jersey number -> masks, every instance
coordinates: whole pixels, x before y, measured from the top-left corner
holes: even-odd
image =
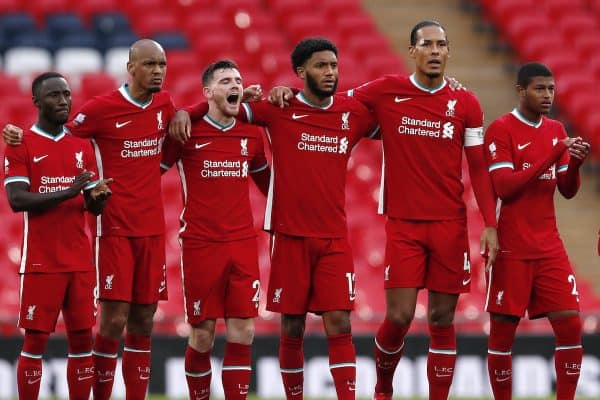
[[[567,279],[570,284],[571,282],[573,286],[572,289],[571,294],[575,296],[576,296],[577,302],[579,302],[578,293],[575,277],[573,274],[570,274]]]
[[[350,301],[354,301],[356,297],[355,278],[355,273],[345,273],[346,277],[348,281],[348,285],[349,297]]]
[[[252,301],[256,303],[257,307],[258,305],[258,304],[260,296],[260,281],[258,280],[254,280],[252,284],[252,288],[255,289],[255,293],[252,298]]]

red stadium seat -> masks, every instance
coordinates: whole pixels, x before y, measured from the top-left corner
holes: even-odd
[[[575,43],[580,37],[593,36],[597,37],[600,33],[600,29],[596,18],[585,11],[582,10],[578,13],[561,16],[556,23],[556,25],[560,31],[571,43]]]
[[[157,33],[176,32],[179,28],[177,20],[174,14],[170,13],[165,13],[164,11],[158,10],[159,11],[149,12],[133,21],[133,25],[136,32],[142,37],[150,37]]]
[[[208,33],[202,36],[196,37],[194,43],[193,42],[194,49],[202,58],[203,62],[209,63],[224,57],[235,59],[235,55],[238,51],[236,46],[238,45],[238,39],[231,33],[230,35],[226,32],[215,32],[211,33]]]
[[[192,38],[208,33],[217,32],[226,28],[225,17],[224,15],[212,10],[196,9],[190,11],[181,17],[182,22],[181,26],[188,36]]]
[[[47,15],[52,13],[63,12],[68,12],[72,11],[72,8],[70,0],[35,0],[37,1],[24,2],[26,10],[30,12],[36,19],[38,23],[42,23]]]
[[[88,23],[90,22],[93,15],[101,13],[111,12],[115,12],[120,9],[119,4],[117,0],[78,0],[80,1],[75,1],[72,7],[81,17],[81,18]]]
[[[501,30],[503,30],[509,21],[518,15],[530,14],[533,9],[537,7],[537,4],[532,0],[505,0],[501,1],[491,0],[485,0],[485,7],[492,19]]]
[[[581,92],[586,90],[590,85],[590,77],[585,76],[576,71],[562,74],[560,77],[555,77],[557,102],[561,105],[568,103]]]
[[[521,42],[528,40],[529,36],[546,31],[551,24],[550,19],[541,11],[538,8],[537,11],[531,14],[519,14],[508,20],[504,26],[504,31],[508,39],[519,48]]]
[[[0,0],[0,14],[11,12],[19,12],[24,11],[24,8],[21,1],[19,0]]]
[[[548,54],[553,53],[559,49],[565,49],[569,47],[568,44],[560,33],[555,31],[547,32],[549,31],[541,31],[539,32],[533,33],[528,36],[527,40],[523,40],[518,43],[517,51],[522,59],[528,61],[534,61],[539,60]]]
[[[79,95],[82,100],[86,101],[92,97],[109,92],[117,88],[119,83],[110,75],[103,72],[98,73],[92,73],[84,74],[81,78],[81,82]]]
[[[338,33],[343,37],[352,35],[359,31],[362,34],[374,34],[378,32],[376,25],[370,16],[363,14],[347,14],[341,16],[335,20],[334,26]]]
[[[578,13],[586,9],[587,5],[584,0],[546,0],[541,4],[545,8],[548,14],[552,19],[559,20],[565,16],[574,13]]]

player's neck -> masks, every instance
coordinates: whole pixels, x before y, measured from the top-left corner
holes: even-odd
[[[520,105],[517,108],[517,112],[525,119],[530,122],[535,124],[539,122],[542,118],[542,114],[538,113]]]
[[[146,103],[152,99],[153,93],[145,89],[140,87],[134,83],[130,83],[127,87],[127,90],[132,98],[138,102],[143,104]]]
[[[46,120],[38,119],[38,120],[35,125],[46,133],[53,136],[57,136],[62,133],[64,129],[62,124],[56,124]]]
[[[422,87],[428,89],[436,89],[440,87],[444,82],[444,75],[440,74],[440,75],[435,77],[431,77],[417,70],[414,74],[414,78],[417,83]]]
[[[331,103],[331,97],[333,96],[328,96],[322,97],[317,95],[309,90],[305,89],[300,92],[306,101],[315,106],[320,107],[326,106]]]
[[[226,115],[218,110],[212,109],[209,106],[209,112],[208,110],[207,116],[214,122],[222,126],[227,126],[231,125],[234,121],[235,117],[227,115]]]

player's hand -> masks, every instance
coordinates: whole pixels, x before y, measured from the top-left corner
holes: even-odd
[[[94,175],[94,173],[90,171],[85,170],[75,177],[74,181],[68,190],[70,191],[70,197],[76,197],[82,191],[85,186],[91,179]]]
[[[487,273],[495,261],[499,248],[498,238],[497,233],[497,229],[494,227],[485,227],[481,235],[480,240],[480,254],[487,254],[487,258],[485,268]]]
[[[241,101],[244,102],[249,102],[258,101],[262,99],[263,95],[262,89],[260,85],[258,84],[254,84],[248,86],[244,88],[242,97]]]
[[[452,77],[445,77],[445,78],[448,83],[451,90],[455,91],[466,90],[466,87],[459,81],[456,78]]]
[[[175,115],[171,120],[168,128],[170,136],[174,139],[181,143],[185,143],[190,137],[191,133],[191,120],[189,115],[186,111],[182,110],[178,110]]]
[[[581,137],[567,137],[559,141],[567,148],[569,148],[579,141],[582,141]]]
[[[590,152],[591,147],[589,143],[584,141],[579,138],[579,140],[575,141],[568,149],[570,156],[582,161],[586,159]]]
[[[104,179],[98,183],[95,187],[90,190],[90,195],[94,201],[103,201],[107,199],[113,193],[108,186],[115,180],[112,178],[107,178],[109,179]]]
[[[23,131],[20,127],[10,124],[6,124],[3,129],[3,139],[5,143],[9,145],[14,146],[20,145],[22,141]]]
[[[282,108],[288,107],[290,105],[289,101],[294,97],[294,93],[289,87],[281,86],[276,86],[271,89],[268,98],[269,102]]]

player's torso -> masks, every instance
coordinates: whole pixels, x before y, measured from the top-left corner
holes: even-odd
[[[253,167],[252,162],[256,155],[263,152],[259,129],[238,121],[223,127],[206,116],[192,126],[191,137],[184,146],[179,167],[183,169],[186,191],[186,206],[184,218],[187,225],[182,236],[199,235],[206,240],[223,240],[241,236],[254,235],[248,189],[248,180]]]

